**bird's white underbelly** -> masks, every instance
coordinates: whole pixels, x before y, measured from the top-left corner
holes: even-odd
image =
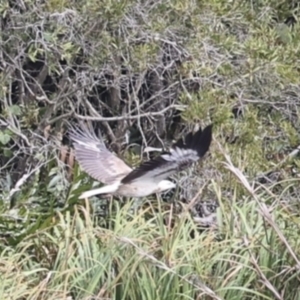
[[[145,197],[149,195],[153,194],[160,191],[159,190],[158,185],[155,183],[142,183],[138,182],[140,183],[133,183],[122,185],[118,188],[117,193],[117,194],[121,196],[134,197]]]

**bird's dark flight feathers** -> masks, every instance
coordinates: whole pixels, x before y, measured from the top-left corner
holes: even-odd
[[[212,125],[208,125],[202,132],[201,128],[194,134],[191,132],[186,135],[184,139],[180,139],[174,144],[169,152],[162,153],[161,155],[149,161],[143,163],[122,179],[121,184],[127,184],[134,181],[144,180],[148,178],[151,178],[158,182],[173,174],[174,172],[182,170],[188,167],[193,163],[203,157],[208,150],[212,139]]]

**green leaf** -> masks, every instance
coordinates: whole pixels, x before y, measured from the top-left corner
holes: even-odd
[[[3,151],[3,155],[6,157],[12,157],[13,153],[9,148],[4,148]]]
[[[1,132],[0,133],[0,142],[4,145],[5,145],[10,141],[11,137],[7,132],[3,131]]]
[[[16,116],[20,116],[22,112],[20,106],[16,105],[11,105],[13,106],[9,106],[8,109],[10,113]]]
[[[285,44],[291,43],[292,39],[291,33],[289,27],[285,24],[281,24],[283,23],[279,24],[278,24],[275,29],[280,41]]]

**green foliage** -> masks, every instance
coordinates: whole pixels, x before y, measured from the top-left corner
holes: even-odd
[[[11,139],[11,135],[10,131],[6,130],[2,131],[0,133],[0,142],[2,145],[6,145]]]

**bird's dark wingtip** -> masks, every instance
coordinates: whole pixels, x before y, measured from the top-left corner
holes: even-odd
[[[209,124],[211,125],[206,126],[202,132],[200,138],[197,138],[196,142],[195,140],[196,146],[195,144],[199,157],[203,157],[205,154],[209,149],[212,139],[212,132],[213,124]]]
[[[206,126],[202,132],[202,136],[210,137],[211,140],[212,136],[212,132],[213,124],[209,124],[211,125]]]

